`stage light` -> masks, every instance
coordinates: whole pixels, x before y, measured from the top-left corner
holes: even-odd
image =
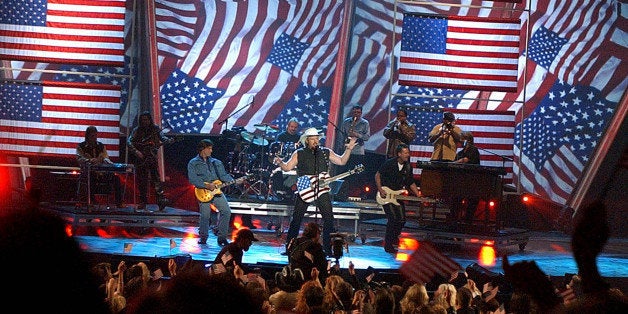
[[[496,255],[494,247],[486,245],[482,246],[478,256],[479,264],[485,266],[493,266],[495,265]]]
[[[531,198],[527,195],[522,195],[522,201],[523,203],[527,203],[531,202]]]

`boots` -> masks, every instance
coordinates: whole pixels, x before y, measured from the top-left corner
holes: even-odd
[[[164,211],[165,207],[170,204],[170,200],[165,197],[165,194],[162,187],[162,183],[160,182],[155,182],[155,188],[157,200],[157,204],[159,209],[159,211]]]

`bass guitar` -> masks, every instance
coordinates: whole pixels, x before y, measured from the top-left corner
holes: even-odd
[[[324,172],[318,175],[305,175],[297,178],[297,187],[298,193],[303,201],[309,203],[315,200],[319,196],[330,191],[329,183],[330,183],[341,179],[356,173],[360,173],[364,170],[364,166],[361,163],[351,170],[335,176],[330,177],[328,173]]]
[[[195,187],[194,193],[198,201],[205,203],[205,202],[209,202],[217,195],[223,194],[221,188],[227,187],[231,185],[240,183],[250,175],[246,175],[229,182],[223,183],[222,181],[218,180],[213,181],[216,187],[213,191],[205,188],[201,188]]]
[[[404,189],[398,190],[393,190],[385,186],[381,187],[386,193],[386,197],[382,197],[379,192],[376,195],[376,202],[381,205],[392,203],[395,205],[400,205],[398,200],[423,201],[429,201],[429,199],[422,197],[407,196],[408,191]]]

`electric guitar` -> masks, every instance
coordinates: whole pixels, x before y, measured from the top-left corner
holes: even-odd
[[[199,202],[208,202],[212,200],[216,195],[222,194],[221,188],[223,188],[235,184],[240,183],[250,175],[246,175],[229,182],[223,183],[219,180],[212,181],[216,186],[215,190],[210,190],[205,188],[201,188],[195,187],[194,193]]]
[[[167,141],[155,142],[144,140],[136,144],[137,148],[143,155],[142,159],[137,158],[136,166],[149,165],[157,165],[157,152],[160,147],[165,145],[183,141],[183,137],[172,137]]]
[[[423,197],[418,197],[403,195],[409,192],[405,189],[397,190],[393,190],[385,186],[381,187],[386,193],[386,197],[382,197],[379,192],[376,195],[376,202],[381,205],[392,203],[396,205],[400,205],[398,201],[399,200],[422,201],[428,201],[428,199]]]
[[[324,172],[318,175],[308,175],[300,176],[297,180],[297,187],[298,193],[303,201],[309,203],[315,200],[319,196],[330,191],[329,183],[330,183],[341,179],[353,174],[362,172],[365,167],[361,164],[355,167],[354,169],[332,177],[331,178],[327,172]]]

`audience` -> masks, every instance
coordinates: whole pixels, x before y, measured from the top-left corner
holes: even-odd
[[[620,290],[610,286],[599,273],[596,260],[609,238],[605,206],[600,203],[594,203],[580,211],[574,226],[571,245],[579,271],[560,286],[555,286],[533,261],[522,261],[510,265],[507,255],[503,257],[504,283],[511,289],[507,299],[496,298],[502,284],[486,281],[481,292],[463,270],[454,273],[450,279],[440,283],[431,299],[425,283],[404,282],[403,286],[376,281],[376,272],[371,267],[363,280],[359,280],[353,264],[349,262],[348,276],[341,276],[343,270],[337,269],[322,276],[318,268],[312,267],[309,279],[288,286],[271,279],[266,280],[253,272],[245,273],[245,267],[238,258],[224,265],[226,272],[216,273],[189,259],[179,270],[173,259],[168,260],[169,279],[152,278],[150,268],[143,261],[127,266],[126,261],[120,261],[115,272],[107,261],[96,263],[91,267],[77,243],[66,231],[66,222],[55,213],[30,206],[0,211],[0,268],[11,271],[5,272],[10,289],[4,293],[6,300],[16,300],[23,297],[24,291],[37,297],[37,302],[20,303],[20,311],[83,313],[87,310],[91,313],[136,314],[151,313],[331,313],[335,314],[348,313],[456,313],[460,314],[503,313],[623,313],[628,310],[628,300]],[[257,239],[249,229],[241,229],[232,245],[240,255]],[[226,246],[221,254],[230,250]]]

